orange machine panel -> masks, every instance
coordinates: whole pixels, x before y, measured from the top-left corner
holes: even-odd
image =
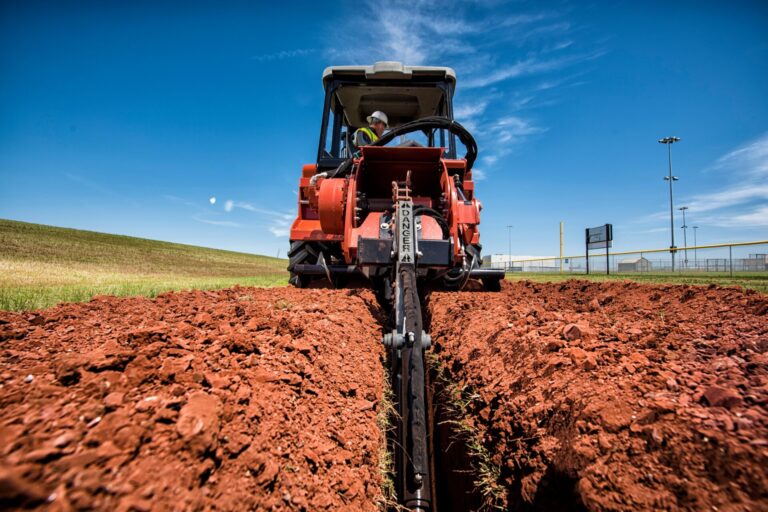
[[[319,202],[318,200],[320,224],[325,233],[339,235],[344,234],[344,211],[347,179],[342,178],[335,178],[331,179],[324,179],[320,185],[319,190]]]

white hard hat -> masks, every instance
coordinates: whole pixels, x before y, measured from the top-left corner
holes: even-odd
[[[375,119],[376,120],[383,122],[388,129],[388,119],[386,114],[380,111],[376,111],[366,118],[369,125],[373,123]]]

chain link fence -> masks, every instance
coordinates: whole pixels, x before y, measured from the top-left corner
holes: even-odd
[[[663,274],[694,274],[715,273],[733,276],[754,273],[764,273],[768,276],[768,240],[761,241],[695,246],[676,249],[674,256],[674,264],[669,248],[610,253],[598,250],[591,251],[587,262],[586,255],[517,260],[509,262],[488,262],[483,264],[492,268],[503,268],[510,273],[521,272],[583,274]]]

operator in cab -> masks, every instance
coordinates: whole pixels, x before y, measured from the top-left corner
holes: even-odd
[[[388,128],[388,119],[386,114],[380,111],[375,111],[366,118],[369,125],[369,127],[363,127],[356,130],[354,134],[353,143],[356,150],[363,146],[367,146],[372,144],[378,140],[383,134],[386,128]]]

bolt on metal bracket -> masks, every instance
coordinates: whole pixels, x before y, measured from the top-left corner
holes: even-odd
[[[414,337],[413,333],[408,333],[404,335],[393,330],[391,333],[385,333],[381,341],[384,346],[392,348],[399,348],[406,344],[407,341],[412,341]],[[429,334],[422,330],[421,339],[421,347],[425,349],[429,348],[432,343],[431,337]]]

